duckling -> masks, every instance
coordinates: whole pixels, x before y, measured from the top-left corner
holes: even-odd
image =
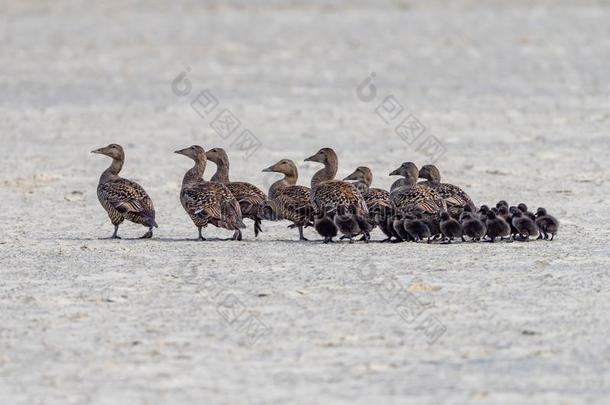
[[[232,182],[229,178],[229,159],[225,150],[221,148],[214,148],[206,151],[207,160],[216,164],[217,168],[216,173],[212,176],[211,181],[221,183],[227,186],[227,187],[238,201],[243,217],[248,218],[254,221],[254,232],[256,238],[262,230],[261,225],[263,217],[265,217],[264,211],[268,204],[267,197],[258,187],[246,182]]]
[[[466,236],[470,237],[473,242],[481,240],[487,233],[487,229],[485,223],[472,213],[470,212],[464,212],[461,221],[463,232]]]
[[[298,228],[300,240],[305,241],[309,240],[304,235],[303,229],[311,223],[314,219],[314,209],[311,203],[311,196],[310,189],[304,186],[296,185],[298,178],[298,171],[294,161],[287,159],[282,159],[273,165],[263,170],[263,172],[273,172],[283,174],[283,178],[275,182],[270,186],[268,194],[270,200],[278,219],[285,219],[293,222],[293,225]]]
[[[337,236],[338,232],[337,226],[335,224],[334,219],[336,216],[334,212],[330,212],[326,209],[320,212],[315,215],[314,224],[315,229],[320,235],[324,237],[324,242],[325,244],[333,242],[333,238]]]
[[[519,203],[521,204],[518,204],[517,208],[521,211],[528,217],[533,221],[537,220],[536,219],[536,217],[533,213],[529,212],[527,205],[523,203]]]
[[[126,219],[132,222],[146,226],[149,230],[140,238],[144,239],[153,238],[153,227],[158,227],[155,218],[155,212],[152,200],[140,185],[130,180],[119,177],[125,157],[123,148],[117,144],[111,144],[105,147],[94,150],[90,153],[102,154],[112,158],[112,163],[102,174],[99,180],[97,191],[98,198],[101,204],[106,211],[114,227],[113,239],[121,239],[117,234],[120,224]]]
[[[501,200],[496,203],[496,208],[499,210],[502,206],[506,206],[504,207],[509,208],[509,205],[507,201],[505,200]]]
[[[517,228],[513,225],[512,221],[515,216],[515,212],[520,211],[516,206],[510,206],[509,208],[509,212],[510,216],[505,220],[509,223],[511,230],[511,239],[515,239],[519,233]]]
[[[470,215],[473,214],[473,208],[469,205],[464,205],[464,206],[460,215],[459,220],[461,222],[463,221],[464,217],[468,216],[472,216]]]
[[[381,215],[386,211],[390,211],[392,206],[389,198],[390,194],[388,191],[377,188],[371,188],[373,177],[372,171],[367,166],[362,166],[357,168],[354,172],[345,178],[344,181],[348,181],[353,180],[355,185],[363,196],[369,212],[369,217],[374,224],[374,225],[379,226],[386,235],[389,236],[384,230],[386,221],[384,215]]]
[[[450,215],[447,211],[443,211],[440,215],[441,220],[440,225],[441,232],[445,240],[447,240],[447,243],[452,243],[453,239],[458,237],[465,241],[461,224],[456,220],[450,216]]]
[[[338,159],[334,150],[330,148],[322,148],[314,155],[304,160],[314,162],[321,163],[325,166],[313,176],[311,182],[311,200],[316,212],[320,212],[325,207],[332,209],[336,209],[339,205],[343,205],[354,208],[354,217],[364,225],[364,218],[368,218],[368,209],[365,201],[358,189],[352,184],[343,181],[335,180],[336,173],[338,168]],[[370,240],[369,229],[361,229],[365,240]]]
[[[491,242],[493,243],[497,237],[500,237],[502,241],[504,238],[510,236],[511,232],[511,228],[509,224],[501,217],[496,216],[494,212],[489,210],[487,213],[487,219],[486,223],[487,231],[487,235]]]
[[[482,205],[481,205],[478,211],[477,211],[481,219],[487,218],[487,213],[490,211],[489,206],[488,206],[484,204]]]
[[[530,219],[527,215],[520,210],[516,210],[513,216],[512,223],[517,230],[523,241],[529,241],[530,236],[536,237],[539,233],[538,228],[535,222]]]
[[[399,168],[390,173],[390,175],[399,175],[403,176],[403,185],[390,192],[390,199],[395,209],[407,212],[416,209],[420,209],[425,213],[434,215],[447,208],[444,199],[435,189],[416,183],[419,171],[413,162],[404,162]]]
[[[411,235],[406,231],[404,224],[405,220],[402,214],[394,214],[392,222],[392,227],[395,239],[391,242],[398,243],[406,241],[412,241]]]
[[[338,230],[344,235],[341,239],[348,238],[352,244],[354,242],[353,237],[364,232],[359,225],[363,222],[356,217],[357,207],[353,205],[349,207],[341,203],[336,209],[336,214],[334,217],[334,222]]]
[[[509,207],[506,205],[502,205],[498,208],[498,212],[497,214],[507,221],[507,222],[511,220],[512,216],[510,212],[509,211]]]
[[[232,240],[242,240],[241,229],[246,227],[242,220],[242,216],[239,204],[231,192],[224,184],[216,182],[210,182],[203,180],[207,159],[205,151],[201,146],[195,145],[175,152],[194,160],[195,165],[184,174],[180,198],[183,207],[198,229],[198,239],[203,241],[202,229],[211,223],[217,227],[235,231]]]
[[[554,217],[548,214],[546,209],[542,207],[538,207],[536,214],[536,225],[538,226],[540,233],[538,239],[541,239],[544,234],[544,239],[547,240],[548,238],[548,234],[552,234],[550,240],[552,241],[559,228],[559,221]]]
[[[446,203],[448,211],[452,217],[457,219],[462,211],[464,206],[467,205],[475,208],[475,206],[470,197],[460,188],[454,185],[446,183],[441,183],[441,177],[440,172],[436,166],[428,164],[430,165],[424,165],[419,171],[418,177],[427,180],[426,182],[418,183],[434,189],[439,193]]]
[[[390,228],[388,220],[393,217],[393,210],[391,206],[388,206],[384,203],[377,203],[379,204],[374,204],[369,207],[369,212],[374,222],[387,237],[379,242],[381,243],[390,242],[392,237],[394,234]]]
[[[405,219],[404,224],[405,229],[410,236],[413,241],[417,242],[426,239],[429,244],[432,236],[430,229],[427,224],[422,217],[422,213],[419,213],[414,216],[410,215]]]

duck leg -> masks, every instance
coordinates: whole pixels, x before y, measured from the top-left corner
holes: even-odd
[[[262,222],[261,218],[255,218],[254,221],[254,229],[255,237],[257,237],[260,232],[262,232],[261,224]]]
[[[196,240],[200,241],[204,241],[206,240],[202,235],[202,227],[198,227],[198,239]]]
[[[148,239],[152,238],[153,234],[153,231],[151,226],[147,232],[139,239]]]
[[[302,241],[308,241],[308,239],[304,237],[303,232],[303,226],[298,226],[299,234],[299,240]]]
[[[114,232],[112,236],[111,235],[111,239],[120,239],[122,238],[117,235],[119,226],[117,223],[115,226],[114,224]]]
[[[240,229],[236,229],[234,233],[232,238],[231,238],[232,240],[241,241],[242,239],[242,233]]]

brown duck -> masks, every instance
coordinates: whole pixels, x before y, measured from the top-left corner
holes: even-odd
[[[316,212],[323,212],[326,210],[335,210],[339,205],[353,207],[353,214],[357,220],[362,223],[363,234],[365,241],[370,238],[367,230],[368,226],[363,223],[368,216],[368,209],[365,201],[355,185],[343,181],[335,180],[338,167],[338,159],[334,150],[330,148],[322,148],[314,155],[304,160],[314,162],[321,163],[325,166],[315,174],[311,181],[311,200]]]
[[[304,186],[296,185],[298,178],[298,171],[296,166],[292,160],[287,159],[283,159],[273,165],[263,170],[263,172],[274,172],[283,174],[285,176],[271,185],[268,192],[268,196],[273,210],[277,219],[285,219],[293,222],[293,225],[298,228],[300,240],[307,240],[303,234],[303,228],[310,225],[313,221],[313,207],[311,203],[310,189]]]
[[[155,220],[155,212],[152,200],[140,185],[130,180],[119,177],[124,161],[124,152],[122,147],[117,144],[110,144],[109,146],[94,150],[90,153],[102,154],[113,158],[111,165],[101,175],[97,189],[98,198],[101,204],[107,212],[112,224],[114,225],[114,232],[111,238],[120,239],[117,233],[120,224],[126,219],[132,222],[146,226],[150,229],[141,237],[145,239],[153,237],[153,228],[158,226]]]
[[[436,166],[432,165],[425,165],[420,169],[418,177],[428,180],[419,184],[430,187],[438,192],[446,203],[449,214],[454,218],[458,218],[463,211],[463,207],[467,205],[474,209],[475,207],[471,198],[460,188],[454,185],[446,183],[441,183],[441,177],[440,172]]]
[[[403,181],[402,185],[395,188],[390,194],[390,200],[395,208],[399,211],[404,212],[411,212],[417,209],[425,215],[431,215],[436,217],[441,211],[446,210],[446,205],[441,195],[435,189],[416,183],[419,172],[415,164],[411,162],[405,162],[397,169],[390,173],[390,175],[399,175],[403,176]]]
[[[245,182],[232,182],[229,178],[229,159],[225,150],[221,148],[214,148],[206,151],[206,158],[216,164],[217,168],[216,173],[212,176],[211,181],[225,184],[239,203],[241,211],[243,217],[248,218],[254,221],[254,232],[256,237],[262,231],[261,226],[262,219],[264,218],[264,211],[267,206],[267,197],[262,191],[252,184]]]
[[[368,167],[362,166],[357,169],[343,180],[354,180],[356,186],[362,195],[369,211],[369,216],[374,223],[378,226],[388,238],[383,241],[389,241],[392,235],[387,229],[387,220],[392,214],[392,205],[390,201],[390,193],[384,189],[370,187],[372,183],[373,177],[372,171]]]
[[[234,196],[224,184],[216,182],[209,182],[202,180],[207,160],[205,150],[200,146],[195,145],[175,152],[188,157],[195,161],[194,167],[187,171],[183,178],[180,200],[184,208],[198,229],[199,235],[199,240],[206,240],[202,235],[202,229],[211,223],[215,226],[235,231],[232,240],[241,240],[242,236],[240,228],[245,228],[239,204]]]

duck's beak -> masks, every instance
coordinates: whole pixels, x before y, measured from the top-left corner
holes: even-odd
[[[315,154],[303,160],[306,162],[320,162],[318,157],[317,154]]]
[[[395,170],[388,174],[391,175],[389,176],[400,175],[400,168],[399,168]]]
[[[271,167],[268,167],[262,170],[262,172],[274,172],[273,168],[275,167],[273,166],[269,166]]]
[[[91,153],[96,154],[101,154],[103,153],[102,149],[104,148],[98,148],[100,149],[92,150]]]
[[[356,171],[354,172],[348,176],[343,179],[344,181],[351,180],[358,180],[357,176],[357,172]]]
[[[174,151],[174,153],[184,155],[185,149],[181,149],[183,150],[178,150]]]

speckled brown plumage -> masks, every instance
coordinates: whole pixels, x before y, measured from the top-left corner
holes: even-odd
[[[418,176],[420,178],[426,179],[427,181],[418,184],[432,188],[438,192],[446,203],[448,211],[452,217],[459,218],[464,206],[469,205],[474,210],[475,206],[471,198],[460,187],[446,183],[441,183],[441,177],[440,172],[436,166],[432,165],[425,165],[420,170]]]
[[[261,223],[264,216],[264,210],[268,205],[267,196],[262,191],[252,184],[245,182],[232,182],[229,178],[229,169],[230,165],[228,156],[225,150],[221,148],[212,148],[205,153],[208,160],[216,164],[217,168],[216,173],[212,176],[211,181],[225,184],[239,203],[241,211],[243,217],[254,221],[254,228],[255,236],[257,236],[261,230]]]
[[[107,212],[110,219],[115,228],[112,237],[119,238],[117,234],[119,225],[126,219],[132,222],[147,226],[150,230],[141,238],[151,238],[153,234],[152,228],[157,226],[155,219],[155,212],[152,200],[140,185],[127,179],[122,178],[118,176],[122,168],[124,161],[124,152],[122,146],[115,144],[111,144],[106,147],[92,151],[92,153],[103,154],[112,158],[113,162],[108,169],[104,171],[100,178],[97,189],[98,198],[101,204]]]
[[[446,205],[441,195],[432,188],[416,183],[418,174],[418,168],[411,162],[405,162],[397,169],[389,175],[399,175],[403,176],[405,181],[403,186],[395,188],[390,194],[390,200],[397,211],[403,212],[411,212],[415,210],[420,210],[424,215],[437,214],[446,209]]]
[[[241,240],[241,228],[245,228],[239,204],[229,189],[223,183],[203,181],[203,175],[205,170],[207,158],[204,149],[196,144],[190,147],[175,152],[184,155],[194,160],[196,164],[184,175],[180,197],[183,207],[198,229],[200,240],[205,240],[202,235],[202,229],[209,224],[235,231],[232,239]]]
[[[280,179],[271,185],[268,193],[271,207],[277,219],[283,219],[292,221],[299,231],[300,240],[307,240],[303,234],[303,227],[312,223],[314,219],[313,214],[313,207],[311,203],[310,189],[304,186],[296,185],[298,178],[298,171],[296,166],[292,160],[287,159],[283,159],[262,171],[267,172],[274,172],[284,174],[284,178]]]
[[[336,154],[331,148],[323,148],[314,155],[305,160],[324,164],[324,168],[318,171],[313,177],[311,183],[312,188],[311,195],[311,200],[317,213],[326,209],[335,209],[340,205],[354,207],[356,215],[364,217],[368,216],[368,209],[365,200],[355,185],[343,181],[335,180],[335,176],[338,168],[338,159]]]

